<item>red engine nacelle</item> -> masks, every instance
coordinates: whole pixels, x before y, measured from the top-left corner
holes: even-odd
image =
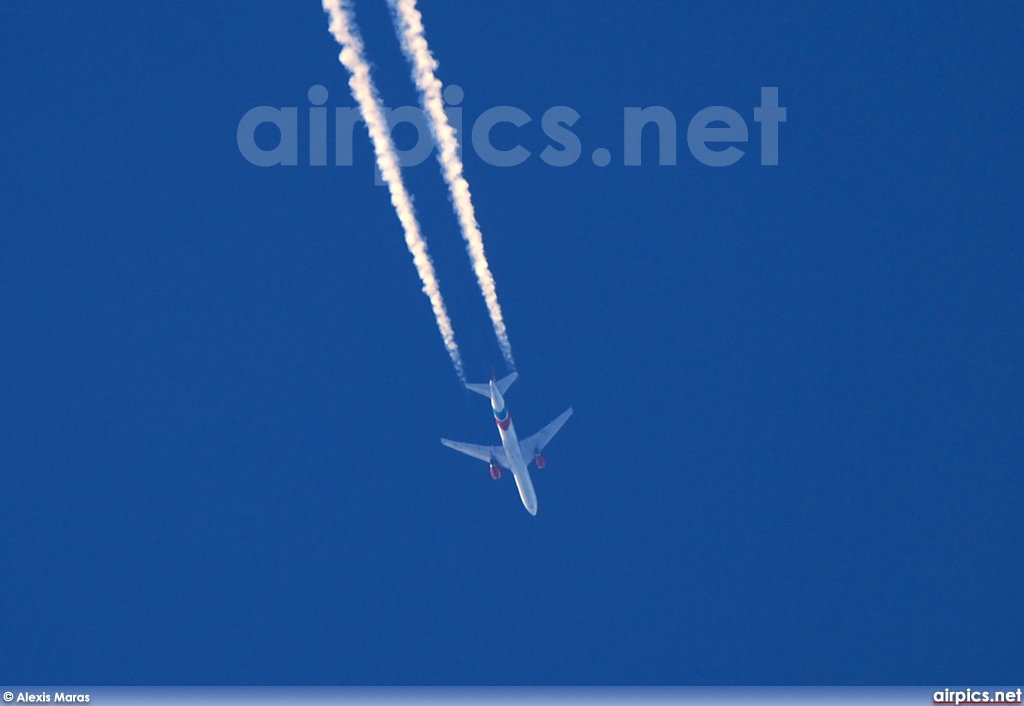
[[[490,474],[493,479],[499,479],[501,476],[501,471],[499,467],[494,464],[490,464]]]
[[[542,455],[538,453],[539,454],[535,454],[534,460],[538,469],[543,469],[546,465],[546,460]]]

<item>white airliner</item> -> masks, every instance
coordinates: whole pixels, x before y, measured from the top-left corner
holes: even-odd
[[[489,398],[502,441],[502,446],[486,446],[440,439],[444,445],[489,463],[492,478],[500,479],[502,466],[512,471],[524,506],[534,516],[537,511],[537,500],[528,469],[528,457],[541,469],[547,465],[541,451],[552,439],[573,412],[571,407],[534,435],[520,441],[502,396],[517,378],[517,373],[513,373],[498,381],[492,380],[487,384],[466,384],[467,388]]]

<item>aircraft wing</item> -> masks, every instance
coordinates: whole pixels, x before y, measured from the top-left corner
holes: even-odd
[[[520,441],[520,447],[524,458],[528,460],[540,452],[547,445],[573,413],[573,409],[571,407],[534,435]]]
[[[444,445],[468,455],[487,462],[496,461],[502,468],[511,469],[503,447],[499,446],[487,446],[454,441],[442,438],[441,441]]]

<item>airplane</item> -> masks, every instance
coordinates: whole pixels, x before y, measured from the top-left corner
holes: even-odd
[[[496,479],[501,477],[501,467],[512,471],[524,506],[531,515],[537,515],[537,500],[528,469],[529,457],[540,470],[547,465],[541,452],[565,423],[574,411],[571,407],[537,433],[520,441],[509,413],[505,406],[503,395],[519,375],[514,372],[500,380],[493,379],[487,384],[466,384],[467,389],[490,398],[492,410],[502,442],[501,446],[478,445],[441,439],[443,445],[489,463],[491,478]]]

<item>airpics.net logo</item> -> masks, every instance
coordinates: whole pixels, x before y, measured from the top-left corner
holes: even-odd
[[[320,84],[308,89],[308,146],[299,144],[299,107],[258,106],[244,113],[237,126],[237,145],[244,159],[259,167],[298,166],[303,151],[303,162],[311,166],[328,166],[328,90]],[[738,163],[745,155],[751,132],[743,114],[726,106],[708,106],[691,117],[686,125],[686,143],[692,157],[708,167],[726,167]],[[669,166],[677,164],[677,121],[673,112],[662,106],[623,108],[621,165],[641,167],[644,134],[657,138],[658,165]],[[505,124],[521,130],[535,119],[528,112],[514,106],[502,105],[483,110],[468,127],[469,145],[480,160],[494,167],[513,167],[529,162],[535,155],[520,144],[495,146],[491,136],[497,126]],[[540,127],[549,142],[536,157],[551,167],[565,167],[575,164],[585,152],[579,136],[571,129],[582,116],[570,106],[559,105],[547,109],[540,118]],[[759,105],[753,107],[752,118],[757,125],[761,166],[779,165],[779,125],[787,121],[787,110],[778,103],[778,87],[761,87]],[[428,120],[418,105],[383,109],[392,137],[397,126],[407,124],[415,128],[416,138],[411,148],[395,150],[401,167],[418,166],[434,152],[435,146]],[[352,166],[356,124],[363,121],[357,107],[335,107],[333,112],[334,166]],[[445,115],[460,138],[464,136],[463,91],[457,84],[444,88]],[[616,160],[612,150],[605,147],[596,147],[588,155],[595,166],[606,167]],[[257,131],[271,135],[270,140],[257,139]],[[651,123],[657,130],[644,130]],[[271,145],[276,127],[276,145]],[[465,148],[465,139],[460,139],[460,148]]]
[[[933,704],[950,705],[954,706],[976,704],[1021,704],[1022,694],[1022,688],[990,691],[986,690],[977,690],[969,688],[961,690],[947,688],[940,691],[935,691],[933,695]]]

